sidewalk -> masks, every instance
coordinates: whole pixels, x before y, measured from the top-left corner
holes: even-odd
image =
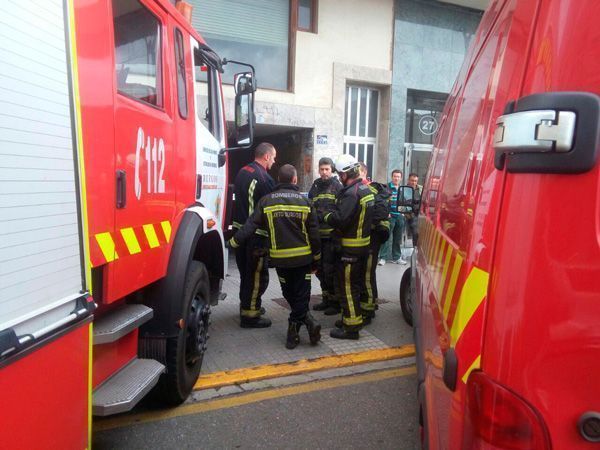
[[[313,315],[322,325],[322,339],[320,344],[314,347],[309,344],[306,328],[302,328],[300,345],[295,349],[289,350],[284,347],[287,332],[289,308],[282,295],[275,269],[270,269],[270,280],[269,285],[263,297],[263,306],[266,310],[266,314],[274,323],[269,329],[243,329],[239,327],[239,303],[238,296],[240,279],[233,255],[230,255],[227,276],[223,284],[223,292],[227,293],[227,298],[212,309],[209,345],[204,358],[202,374],[224,371],[253,366],[289,362],[326,356],[393,347],[412,343],[412,329],[403,321],[399,301],[399,287],[402,274],[409,267],[389,263],[384,266],[378,266],[377,273],[380,302],[376,317],[371,324],[361,330],[361,337],[358,341],[338,340],[329,337],[329,333],[339,316],[326,316],[320,312],[311,311]],[[313,274],[311,305],[320,301],[320,286],[317,278]]]

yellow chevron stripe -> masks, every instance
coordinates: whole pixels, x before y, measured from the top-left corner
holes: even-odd
[[[125,228],[120,230],[122,236],[125,242],[129,252],[131,255],[136,254],[142,252],[137,238],[133,229],[134,228],[128,227],[130,228]]]
[[[443,267],[442,273],[439,285],[439,288],[438,295],[440,299],[442,296],[450,263],[451,258],[453,253],[453,249],[452,245],[449,244],[447,249],[445,261]]]
[[[433,266],[434,261],[433,260],[434,254],[438,246],[441,237],[440,233],[436,230],[434,239],[431,246],[429,253],[428,258],[429,265]]]
[[[442,238],[441,243],[441,249],[435,258],[434,262],[435,266],[434,279],[434,289],[438,289],[441,283],[442,261],[445,254],[450,246],[446,239]],[[442,304],[441,303],[441,298],[442,297],[438,296],[438,303]]]
[[[487,293],[489,277],[488,273],[476,267],[473,267],[463,287],[450,332],[452,345],[456,343],[462,334],[468,323],[479,306],[483,301]]]
[[[147,239],[148,243],[151,248],[155,248],[160,246],[159,240],[158,239],[153,225],[151,224],[146,224],[142,226]]]
[[[469,367],[461,379],[463,383],[467,384],[466,383],[470,374],[472,371],[481,367],[481,355],[479,355],[473,362]]]
[[[119,257],[115,249],[115,244],[110,232],[105,232],[94,235],[98,243],[106,261],[111,262],[119,258]]]
[[[454,294],[459,274],[463,263],[463,259],[459,252],[456,252],[456,254],[450,279],[447,292],[445,298],[443,306],[443,315],[445,320],[447,320],[450,308]]]
[[[162,221],[161,224],[162,229],[164,234],[166,238],[167,243],[169,243],[170,242],[171,232],[172,231],[170,222],[168,221]]]

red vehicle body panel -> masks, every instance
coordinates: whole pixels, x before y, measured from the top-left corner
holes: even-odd
[[[597,382],[600,375],[600,234],[600,177],[598,164],[592,171],[579,175],[511,174],[495,169],[492,142],[496,120],[509,102],[529,94],[552,91],[584,91],[600,94],[598,53],[600,6],[597,2],[579,2],[499,0],[492,3],[483,18],[470,51],[444,110],[422,199],[422,221],[416,269],[416,306],[419,310],[420,357],[425,363],[424,379],[426,431],[430,448],[463,449],[467,444],[463,441],[467,383],[470,372],[479,370],[529,403],[541,415],[553,448],[585,448],[594,444],[584,441],[577,429],[577,419],[587,411],[600,410],[600,388]],[[444,361],[449,351],[455,352],[458,365],[456,390],[450,390],[443,381]],[[583,65],[579,55],[589,55]]]
[[[4,411],[2,417],[2,431],[0,435],[0,449],[89,448],[91,428],[91,388],[90,384],[91,342],[91,325],[88,320],[48,343],[42,342],[39,348],[3,369],[0,379],[0,389]]]

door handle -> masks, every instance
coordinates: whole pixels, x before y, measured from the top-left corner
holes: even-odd
[[[571,174],[587,172],[595,166],[600,150],[600,97],[596,94],[584,92],[547,92],[524,97],[515,102],[508,103],[505,113],[497,119],[493,142],[495,153],[495,167],[499,170],[506,168],[507,172],[520,173],[548,173]]]
[[[126,172],[123,170],[116,170],[116,208],[119,209],[125,208],[126,204]]]

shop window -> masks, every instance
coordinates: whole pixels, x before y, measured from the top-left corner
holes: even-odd
[[[160,21],[146,8],[136,0],[113,0],[112,4],[113,10],[115,53],[115,67],[118,93],[155,106],[162,106],[160,50]]]
[[[375,171],[377,147],[377,128],[378,122],[379,100],[380,93],[377,89],[355,86],[347,86],[346,91],[345,125],[343,143],[343,152],[350,154],[366,164],[368,168],[368,175],[370,178]]]
[[[297,0],[298,10],[297,28],[298,30],[316,33],[317,31],[317,22],[318,4],[318,0]]]

